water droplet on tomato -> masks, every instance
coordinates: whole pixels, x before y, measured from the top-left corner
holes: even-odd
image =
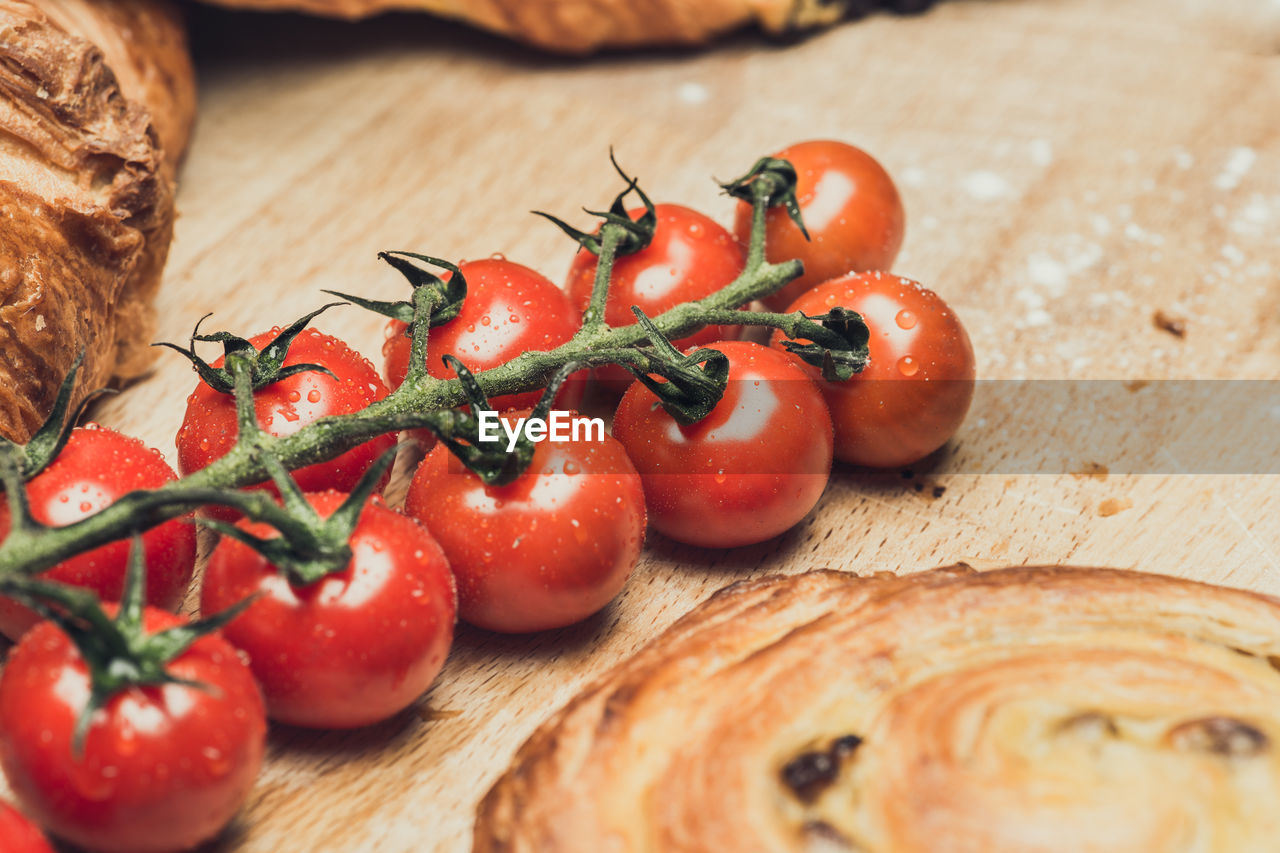
[[[313,389],[307,393],[307,401],[313,404],[320,402],[321,398],[321,393],[318,389]]]
[[[102,767],[95,762],[82,761],[72,763],[71,778],[75,791],[89,801],[100,802],[108,799],[115,793],[118,768],[110,767]]]
[[[499,251],[494,253],[490,255],[490,260],[501,261],[505,261],[506,259],[505,255]]]
[[[115,749],[117,753],[122,756],[130,756],[136,753],[139,747],[135,729],[131,723],[126,720],[120,723],[120,728],[116,738]]]
[[[919,368],[918,363],[910,356],[905,356],[898,360],[898,370],[903,376],[910,377],[916,374]]]
[[[480,323],[483,326],[487,327],[491,325],[492,321],[489,315],[486,315],[481,318]]]
[[[517,324],[521,321],[519,315],[513,313],[509,317],[509,322],[513,324]]]
[[[92,504],[86,501],[82,501],[79,505],[79,509],[81,512],[88,513],[93,509]]]
[[[580,470],[578,463],[572,460],[566,460],[563,467],[563,470],[566,475],[572,476],[577,474]]]
[[[205,765],[206,770],[214,777],[224,776],[232,769],[232,762],[229,756],[221,750],[211,746],[206,746],[201,752]]]
[[[727,477],[723,469],[720,469],[713,477],[714,481],[718,484],[723,484],[727,481]]]
[[[301,399],[301,395],[297,390],[293,390],[288,393],[287,398],[290,403],[297,403]]]
[[[898,312],[895,319],[898,326],[904,330],[909,330],[913,328],[917,325],[918,319],[914,313],[905,309]]]

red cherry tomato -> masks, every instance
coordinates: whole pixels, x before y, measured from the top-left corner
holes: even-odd
[[[681,426],[657,404],[655,396],[639,382],[630,387],[621,400],[613,424],[613,435],[622,443],[642,476],[650,520],[656,529],[675,540],[704,547],[734,547],[760,542],[793,527],[814,507],[826,487],[832,460],[832,423],[820,394],[794,357],[750,342],[729,341],[712,344],[730,359],[729,381],[724,396],[709,416],[690,426]]]
[[[870,329],[868,367],[846,382],[830,383],[820,380],[817,368],[805,367],[818,381],[835,423],[835,457],[850,463],[876,467],[892,467],[910,464],[937,450],[955,433],[966,415],[974,393],[975,361],[968,335],[955,314],[939,296],[914,281],[886,273],[874,272],[847,276],[823,284],[803,295],[787,309],[817,316],[838,305],[860,313]],[[782,337],[776,332],[772,344],[780,349]]]
[[[496,367],[527,351],[550,351],[569,340],[578,331],[577,316],[563,292],[541,274],[520,264],[497,257],[459,264],[469,288],[462,309],[456,318],[429,331],[427,353],[427,373],[435,378],[450,379],[456,374],[442,362],[443,355],[452,354],[475,373]],[[405,324],[394,319],[388,323],[383,351],[387,378],[392,387],[399,387],[407,374],[410,346]],[[538,390],[497,397],[489,402],[499,411],[534,406],[542,394]],[[572,408],[582,397],[583,381],[573,376],[563,386],[556,405]],[[452,275],[446,272],[442,277],[447,281]]]
[[[259,598],[222,630],[228,640],[248,654],[253,672],[263,687],[270,718],[290,724],[318,728],[350,728],[378,722],[404,709],[425,692],[441,669],[451,644],[456,612],[454,583],[442,550],[422,526],[374,500],[365,507],[350,541],[353,557],[347,568],[306,586],[295,585],[260,554],[236,540],[224,537],[215,548],[203,579],[201,611],[212,614],[255,594]],[[331,514],[347,496],[333,491],[306,496],[322,517]],[[261,538],[275,533],[268,525],[241,520],[238,525]]]
[[[6,853],[54,853],[53,849],[38,828],[15,809],[6,803],[0,802],[0,849]]]
[[[502,632],[524,632],[551,629],[575,623],[603,608],[620,590],[639,558],[645,526],[644,496],[639,477],[620,444],[606,435],[601,441],[585,440],[581,434],[578,441],[538,443],[529,469],[511,485],[488,486],[451,457],[445,446],[437,446],[426,458],[411,481],[405,511],[425,524],[442,545],[459,582],[460,618],[476,626]]]
[[[177,478],[158,451],[146,447],[141,441],[95,424],[73,430],[60,455],[26,485],[33,517],[44,524],[64,527],[96,512],[133,490],[158,488]],[[173,519],[146,532],[142,537],[146,559],[146,590],[148,603],[173,611],[181,604],[193,573],[196,555],[196,533],[189,519]],[[103,600],[117,601],[122,591],[130,545],[120,540],[83,553],[60,563],[42,575],[46,578],[94,590]],[[41,619],[38,614],[13,600],[0,596],[0,631],[15,640]],[[9,507],[0,501],[0,538],[7,536],[10,528]]]
[[[730,233],[713,220],[689,208],[672,204],[656,204],[657,223],[651,243],[644,250],[617,258],[614,264],[605,314],[606,323],[615,326],[627,326],[637,321],[630,307],[639,306],[650,318],[686,301],[702,299],[731,283],[742,271],[744,260],[741,247]],[[596,255],[582,248],[575,256],[569,273],[567,287],[570,299],[580,312],[585,311],[590,301],[598,260]],[[736,337],[737,326],[710,326],[675,342],[678,346],[692,348],[714,341]],[[607,365],[597,369],[596,377],[621,393],[634,378],[621,366]],[[628,214],[634,219],[644,213],[643,209],[635,209]]]
[[[204,635],[165,667],[169,675],[205,685],[201,688],[182,684],[126,688],[108,700],[92,719],[81,755],[73,752],[72,738],[77,719],[90,694],[89,674],[78,651],[56,624],[44,621],[27,633],[11,653],[0,681],[0,763],[23,810],[55,835],[87,848],[108,853],[157,853],[187,849],[213,836],[229,821],[245,799],[257,775],[263,755],[266,729],[261,694],[237,652],[217,634]],[[180,623],[177,616],[148,607],[143,621],[151,633]]]
[[[283,364],[312,363],[328,368],[337,379],[316,370],[299,373],[255,391],[254,401],[259,425],[271,435],[288,436],[322,417],[356,412],[389,394],[374,365],[340,340],[313,329],[305,329],[294,341]],[[187,410],[177,438],[179,469],[184,476],[203,468],[226,454],[234,445],[238,432],[234,396],[222,393],[201,382],[189,398]],[[327,462],[307,466],[291,473],[303,491],[350,490],[379,456],[395,444],[395,436],[390,434],[376,437]],[[263,347],[280,331],[276,329],[250,339],[255,347]],[[223,518],[235,517],[234,513],[212,507],[209,514]],[[266,484],[259,487],[274,492],[274,487]],[[212,366],[221,367],[223,362],[220,358]]]
[[[805,274],[763,301],[772,310],[779,310],[819,283],[851,272],[890,269],[904,238],[905,216],[900,197],[889,175],[875,159],[858,148],[837,141],[811,141],[790,146],[773,156],[791,161],[797,172],[797,197],[810,238],[808,242],[782,207],[771,208],[767,213],[766,256],[771,263],[797,258],[804,262]],[[735,231],[744,245],[750,237],[752,210],[747,202],[738,203]]]

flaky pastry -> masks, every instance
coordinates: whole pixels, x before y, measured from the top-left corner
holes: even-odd
[[[194,113],[194,80],[178,12],[157,0],[42,0],[37,6],[20,0],[0,0],[0,297],[0,434],[22,441],[42,421],[68,368],[82,348],[86,357],[77,387],[80,396],[114,376],[133,377],[148,367],[152,316],[151,299],[158,285],[174,227],[173,172],[187,141]]]
[[[894,2],[859,0],[214,0],[224,5],[279,10],[293,10],[346,18],[359,18],[391,10],[419,10],[458,20],[550,50],[574,53],[619,47],[698,44],[723,33],[754,24],[771,33],[784,34],[826,27],[846,16],[879,5],[904,5],[901,0]],[[911,9],[925,4],[907,2]]]
[[[978,573],[958,567],[901,577],[822,572],[741,582],[715,595],[630,660],[609,672],[534,734],[480,806],[475,833],[475,851],[826,851],[1024,853],[1039,851],[1259,851],[1276,849],[1280,832],[1280,602],[1260,595],[1145,573],[1093,569],[1023,568]]]

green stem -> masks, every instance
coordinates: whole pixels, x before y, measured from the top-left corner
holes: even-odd
[[[414,316],[415,320],[412,331],[411,346],[406,376],[401,388],[418,384],[427,373],[426,363],[428,338],[430,327],[430,318],[443,299],[436,287],[416,287],[413,293]]]
[[[232,355],[227,358],[227,367],[233,378],[234,386],[233,394],[237,413],[237,443],[249,446],[254,445],[261,431],[257,421],[253,390],[252,364],[237,355]]]
[[[765,327],[781,331],[787,337],[793,339],[801,338],[829,348],[838,348],[845,343],[838,334],[819,325],[800,312],[788,313],[753,312],[713,310],[706,313],[704,318],[707,325],[735,325]]]
[[[582,317],[582,325],[579,335],[589,336],[599,331],[605,327],[606,308],[609,286],[618,245],[626,235],[625,229],[617,225],[607,223],[602,226],[600,233],[600,247],[591,296],[588,306]]]
[[[262,455],[272,454],[289,470],[327,461],[370,439],[389,432],[444,423],[452,417],[448,411],[467,402],[461,381],[432,378],[424,372],[389,396],[354,414],[325,417],[291,435],[278,438],[260,431],[253,442],[238,442],[226,455],[202,469],[156,490],[131,493],[87,518],[66,527],[31,530],[14,529],[0,546],[0,576],[43,571],[74,555],[191,511],[193,495],[262,482],[270,477]],[[803,265],[795,259],[775,265],[764,260],[765,191],[755,191],[752,238],[743,272],[731,284],[699,301],[681,304],[653,318],[654,325],[670,339],[680,339],[709,324],[754,323],[762,316],[736,310],[777,290],[801,274]],[[579,362],[586,368],[620,361],[620,351],[648,343],[645,330],[636,324],[614,328],[602,323],[584,328],[570,341],[550,352],[527,352],[507,363],[474,375],[489,398],[539,389],[568,362]],[[613,249],[601,253],[601,266],[608,268]],[[416,344],[425,351],[425,332]],[[605,291],[598,276],[596,291]]]
[[[745,265],[747,269],[765,264],[765,253],[767,218],[770,197],[775,188],[771,177],[764,175],[751,184],[752,196],[752,223]],[[801,265],[801,272],[797,273],[796,278],[803,272]]]

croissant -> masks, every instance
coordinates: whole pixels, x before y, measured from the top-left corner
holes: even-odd
[[[553,51],[581,54],[603,48],[651,45],[688,45],[702,43],[720,34],[754,24],[775,35],[786,35],[828,26],[845,17],[862,14],[880,6],[907,12],[921,11],[931,0],[214,0],[224,5],[265,9],[302,11],[345,18],[359,18],[391,10],[420,10],[455,19]]]
[[[0,0],[0,212],[3,216],[3,241],[0,245],[0,434],[22,442],[41,423],[77,353],[86,351],[77,386],[79,396],[106,383],[113,375],[128,378],[140,374],[151,362],[147,347],[153,322],[151,299],[159,283],[173,230],[173,176],[191,130],[195,101],[194,77],[179,15],[161,0],[42,0],[38,6],[19,0]]]
[[[906,577],[861,577],[829,571],[739,583],[713,596],[636,656],[605,675],[534,734],[480,806],[474,836],[475,851],[853,851],[883,853],[1036,853],[1040,851],[1256,851],[1276,849],[1280,820],[1275,804],[1280,785],[1280,602],[1260,595],[1139,572],[1059,568],[1018,568],[981,573],[953,567]]]

